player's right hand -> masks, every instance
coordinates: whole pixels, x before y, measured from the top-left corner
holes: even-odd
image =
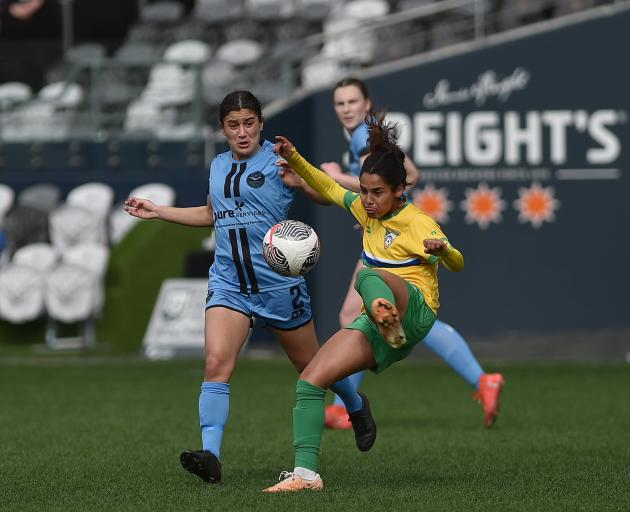
[[[286,137],[282,136],[276,136],[275,138],[277,142],[274,147],[274,152],[278,155],[284,158],[289,158],[293,154],[294,146]]]
[[[131,215],[143,219],[148,219],[159,218],[158,210],[159,206],[147,199],[132,197],[126,200],[124,204],[124,210]]]

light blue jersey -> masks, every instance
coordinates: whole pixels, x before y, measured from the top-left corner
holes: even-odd
[[[257,293],[303,284],[303,278],[284,277],[271,270],[264,260],[262,246],[264,236],[271,226],[286,219],[294,197],[294,191],[285,185],[279,175],[275,163],[278,157],[273,153],[273,144],[265,140],[259,151],[247,160],[234,160],[231,150],[218,155],[211,162],[209,184],[210,196],[214,214],[214,225],[216,232],[215,260],[209,271],[210,287],[245,293]]]
[[[368,142],[369,136],[368,126],[364,121],[360,125],[355,128],[349,140],[349,156],[348,169],[351,175],[358,177],[360,175],[361,165],[360,159],[369,152]]]

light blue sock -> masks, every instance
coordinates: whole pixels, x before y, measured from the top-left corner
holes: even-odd
[[[355,412],[361,409],[362,405],[362,400],[354,383],[351,375],[334,383],[331,387],[332,391],[341,397],[342,402],[348,412]]]
[[[424,344],[442,359],[457,373],[473,387],[478,389],[478,383],[480,376],[484,373],[481,367],[471,351],[465,339],[455,330],[449,325],[437,319],[424,340]]]
[[[365,375],[365,371],[360,371],[349,376],[347,379],[349,379],[351,383],[354,387],[357,392],[361,385],[363,379]],[[335,394],[335,397],[333,403],[334,404],[345,406],[344,400],[338,395],[340,394]]]
[[[224,428],[227,421],[229,413],[230,385],[227,383],[215,382],[203,382],[199,399],[199,413],[203,450],[209,450],[219,459]]]

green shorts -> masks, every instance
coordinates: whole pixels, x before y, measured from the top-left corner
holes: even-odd
[[[425,338],[437,318],[435,314],[427,304],[421,291],[413,285],[406,282],[409,293],[409,300],[402,324],[407,340],[406,344],[399,348],[392,348],[385,340],[378,327],[365,311],[345,328],[361,331],[366,336],[372,347],[376,363],[372,371],[376,373],[380,373],[392,364],[407,357],[413,348]]]

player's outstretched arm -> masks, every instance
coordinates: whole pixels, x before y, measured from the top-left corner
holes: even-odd
[[[213,225],[214,221],[212,206],[209,199],[207,205],[203,206],[184,208],[158,205],[147,199],[132,197],[125,201],[124,210],[131,215],[143,219],[159,219],[174,223],[191,226],[202,227]]]
[[[289,187],[301,190],[305,195],[318,204],[326,206],[332,204],[324,198],[304,181],[289,165],[285,160],[278,160],[276,163],[279,169],[278,173],[285,184]]]
[[[464,261],[463,256],[460,251],[451,246],[442,240],[433,238],[423,240],[423,244],[425,248],[425,253],[439,257],[444,265],[447,269],[455,272],[460,271],[464,268]]]
[[[338,184],[330,177],[325,173],[311,164],[300,155],[292,144],[286,137],[280,136],[276,136],[277,142],[274,149],[275,153],[285,159],[291,168],[295,170],[306,182],[310,186],[325,199],[338,205],[345,208],[344,197],[349,191]]]

